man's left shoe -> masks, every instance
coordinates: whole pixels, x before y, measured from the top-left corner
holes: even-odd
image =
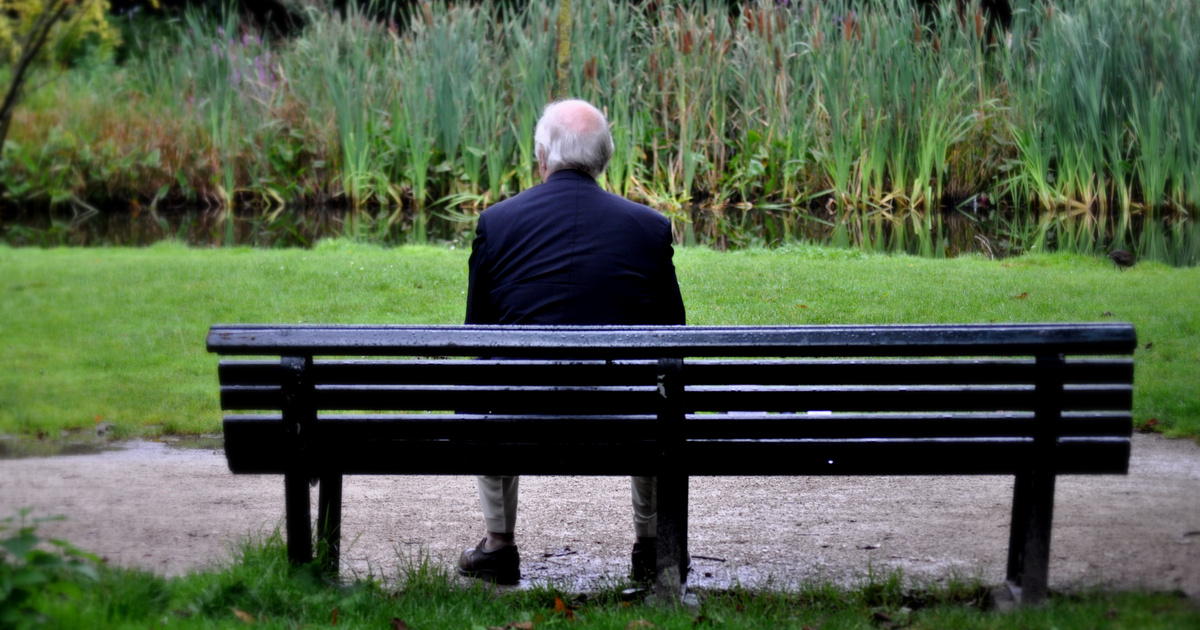
[[[458,571],[459,575],[476,578],[504,585],[513,585],[519,583],[520,577],[519,566],[520,560],[517,545],[510,545],[490,552],[485,550],[486,537],[476,547],[463,551],[460,557]]]
[[[654,544],[648,544],[644,545],[638,542],[634,542],[631,557],[632,570],[631,575],[632,580],[636,583],[647,583],[653,581],[656,575],[656,548]]]

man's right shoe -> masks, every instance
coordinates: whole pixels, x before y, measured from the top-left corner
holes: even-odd
[[[645,544],[638,542],[634,543],[631,555],[631,563],[632,567],[631,578],[636,583],[648,583],[654,581],[657,576],[657,548],[656,541]],[[685,582],[692,569],[692,559],[689,555],[686,567],[681,577]]]
[[[517,584],[520,579],[519,565],[520,561],[517,545],[511,545],[489,552],[485,550],[486,537],[477,546],[463,551],[459,560],[458,574],[463,576],[476,578],[498,584],[507,585]]]

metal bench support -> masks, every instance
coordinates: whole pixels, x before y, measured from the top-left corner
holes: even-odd
[[[682,426],[684,418],[682,403],[683,389],[682,370],[683,360],[678,358],[663,358],[658,361],[657,385],[660,398],[658,414],[658,440],[660,457],[657,468],[657,526],[655,595],[668,601],[675,601],[683,595],[688,563],[687,536],[688,476],[674,471],[683,470],[678,464],[683,436]]]
[[[340,534],[342,503],[342,475],[337,473],[323,473],[319,479],[317,537],[317,555],[322,561],[324,570],[329,574],[337,575],[340,559]]]
[[[1007,580],[1010,591],[1019,603],[1035,605],[1043,602],[1048,595],[1048,582],[1056,471],[1056,457],[1063,393],[1063,372],[1066,362],[1062,355],[1037,356],[1035,427],[1032,461],[1027,472],[1015,476],[1013,514],[1007,570]]]
[[[284,477],[288,559],[295,564],[304,564],[312,561],[313,554],[311,516],[310,480],[312,476],[308,461],[308,446],[316,426],[317,413],[313,401],[314,388],[311,378],[312,356],[283,356],[281,360],[283,401],[281,418],[283,443],[292,445],[293,458]]]

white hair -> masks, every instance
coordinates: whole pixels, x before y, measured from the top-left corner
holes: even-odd
[[[614,150],[614,145],[605,115],[594,106],[582,100],[571,99],[558,101],[548,104],[537,124],[534,136],[536,155],[548,174],[559,170],[572,169],[584,171],[594,178],[599,178],[606,168]]]

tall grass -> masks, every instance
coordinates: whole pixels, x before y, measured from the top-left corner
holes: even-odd
[[[1050,247],[1094,254],[1122,246],[1147,257],[1194,265],[1193,226],[1200,196],[1200,99],[1191,82],[1200,70],[1200,5],[1176,0],[1091,2],[1015,0],[1011,30],[992,24],[978,2],[943,2],[926,15],[904,0],[748,3],[735,13],[718,3],[640,3],[600,0],[574,7],[570,80],[573,92],[607,109],[618,145],[605,185],[668,213],[681,241],[729,246],[807,240],[936,256],[977,248],[992,253]],[[312,13],[309,27],[292,40],[267,40],[229,15],[216,22],[193,16],[179,23],[169,39],[150,42],[122,68],[97,66],[70,71],[106,77],[97,88],[109,99],[138,105],[108,117],[51,115],[50,103],[72,108],[81,81],[55,83],[56,98],[36,99],[23,111],[0,179],[13,203],[33,205],[104,199],[175,202],[203,200],[222,211],[263,209],[274,220],[282,207],[337,202],[381,241],[440,239],[463,231],[478,210],[537,183],[531,132],[554,84],[554,2],[538,0],[520,12],[467,3],[423,3],[394,22],[372,21],[357,13]],[[108,143],[132,161],[103,175],[99,148]],[[163,137],[159,121],[167,121],[177,132]]]

